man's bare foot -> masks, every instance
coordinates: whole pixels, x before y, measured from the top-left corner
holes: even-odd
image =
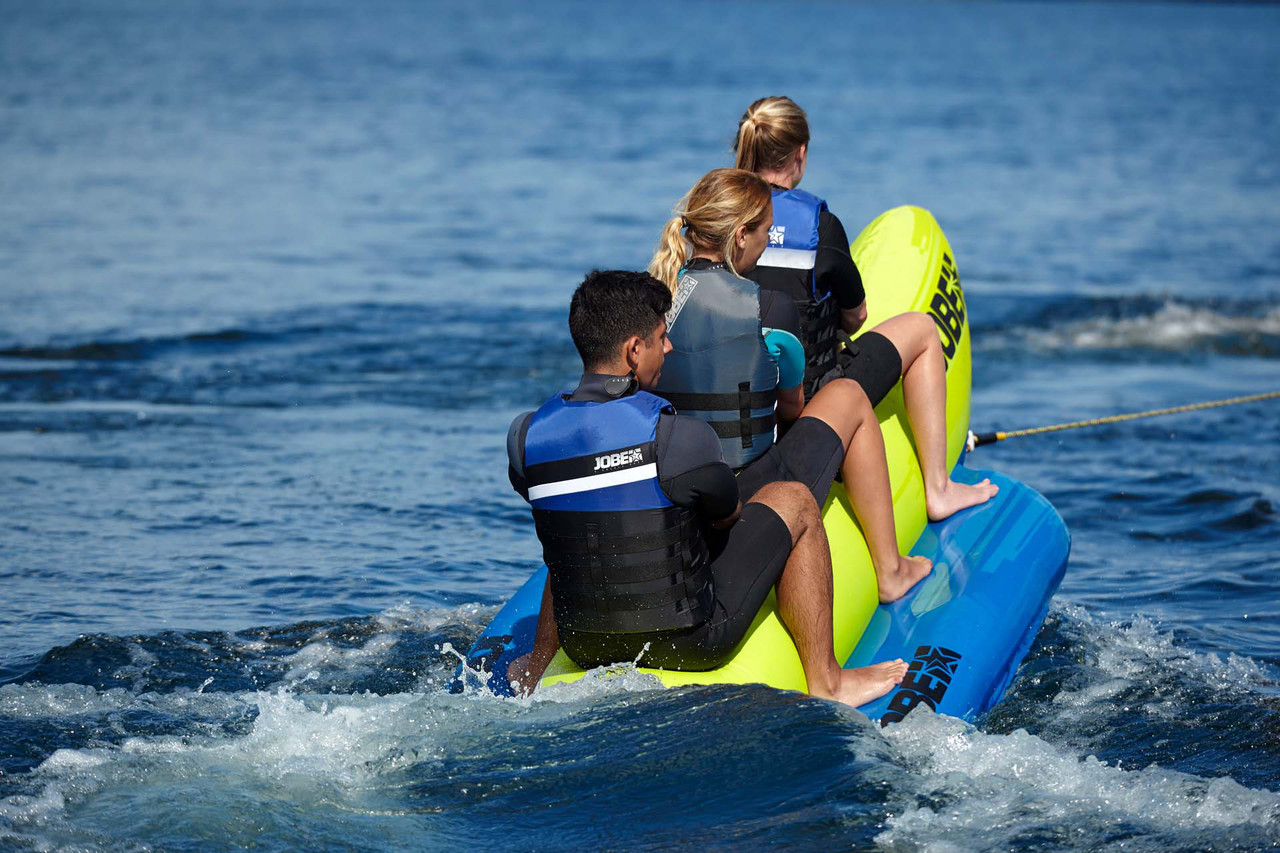
[[[830,697],[845,704],[856,707],[887,694],[895,686],[901,682],[909,665],[901,659],[897,659],[864,667],[846,670],[842,670],[841,681],[834,696]]]
[[[880,603],[888,603],[897,600],[907,593],[912,587],[930,573],[933,565],[931,560],[922,556],[899,556],[895,567],[888,571],[876,570]]]
[[[939,521],[949,517],[959,511],[988,501],[998,492],[999,487],[986,479],[972,485],[961,483],[948,479],[940,489],[926,489],[926,505],[928,517],[931,521]]]

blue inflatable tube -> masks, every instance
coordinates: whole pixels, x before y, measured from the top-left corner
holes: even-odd
[[[973,483],[989,476],[1001,489],[992,501],[927,526],[911,552],[932,558],[933,572],[899,601],[878,607],[846,665],[846,669],[900,657],[911,662],[905,681],[887,695],[859,709],[882,724],[900,720],[918,705],[967,720],[973,720],[998,702],[1032,644],[1066,568],[1070,545],[1066,524],[1049,502],[1028,486],[996,472],[970,470],[959,464],[952,473],[955,480]],[[468,653],[466,666],[458,669],[452,689],[461,690],[464,683],[506,696],[513,694],[505,675],[509,664],[532,649],[547,568],[539,567],[498,613]]]
[[[913,708],[922,704],[939,712],[971,721],[988,710],[1000,699],[1033,642],[1066,569],[1071,541],[1065,523],[1047,500],[1026,485],[992,471],[972,471],[960,465],[953,470],[954,480],[974,483],[987,476],[1001,488],[997,496],[988,503],[927,526],[911,553],[931,557],[935,567],[928,577],[897,602],[879,606],[845,667],[852,668],[899,657],[911,663],[903,682],[887,695],[859,708],[882,725],[900,720]]]

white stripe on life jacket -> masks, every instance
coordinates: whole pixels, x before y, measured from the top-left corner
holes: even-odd
[[[545,498],[593,490],[640,481],[657,478],[657,467],[655,462],[645,465],[613,472],[609,472],[529,487],[529,501]]]
[[[816,262],[816,250],[784,249],[786,248],[767,247],[758,261],[758,266],[797,269],[814,269]]]

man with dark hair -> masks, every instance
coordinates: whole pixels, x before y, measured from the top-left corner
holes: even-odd
[[[654,316],[665,316],[673,301],[666,287],[653,288],[654,279],[646,273],[626,271],[594,271],[587,276],[582,285],[577,288],[571,300],[569,316],[569,330],[576,348],[585,365],[605,364],[613,360],[617,344],[631,336],[646,337],[654,328]]]
[[[706,423],[674,414],[668,402],[645,391],[656,384],[668,350],[665,315],[672,303],[668,288],[643,272],[597,271],[589,274],[573,295],[568,323],[585,370],[575,391],[554,396],[538,410],[516,418],[507,437],[511,484],[531,505],[548,572],[533,652],[510,665],[509,676],[523,685],[535,685],[560,645],[577,664],[588,667],[643,658],[644,665],[681,670],[709,670],[728,660],[776,583],[780,615],[795,642],[811,694],[857,706],[886,693],[903,678],[907,665],[899,660],[843,671],[833,653],[831,562],[819,508],[806,486],[792,482],[767,483],[743,507],[732,470],[723,460],[717,435]]]

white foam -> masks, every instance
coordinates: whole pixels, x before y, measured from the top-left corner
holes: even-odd
[[[0,801],[0,817],[15,823],[39,823],[62,811],[65,806],[65,800],[60,789],[51,785],[36,796],[18,795]],[[0,839],[6,835],[0,830]]]
[[[47,772],[72,771],[78,771],[102,765],[107,761],[106,757],[100,752],[70,749],[58,749],[41,764],[40,769]]]
[[[623,663],[605,667],[600,667],[586,671],[582,677],[576,681],[542,686],[529,697],[532,702],[548,702],[560,704],[589,701],[608,696],[614,696],[624,693],[641,693],[665,690],[665,685],[654,675],[640,671],[634,663]]]
[[[466,658],[450,644],[446,642],[435,647],[446,660],[455,660],[463,665],[462,682],[464,696],[483,702],[495,700],[515,703],[527,707],[542,702],[566,704],[629,692],[641,692],[666,689],[655,675],[639,671],[640,660],[649,647],[647,643],[635,661],[619,663],[587,670],[579,680],[539,686],[531,695],[520,693],[520,681],[513,681],[512,686],[519,694],[513,697],[496,697],[488,687],[493,674],[467,666]]]
[[[363,672],[368,672],[387,660],[397,643],[397,638],[388,634],[378,634],[371,637],[361,646],[345,648],[334,645],[325,633],[321,633],[313,641],[284,659],[289,668],[286,677],[291,682],[303,682],[315,679],[326,673],[342,673],[345,678],[351,678]]]
[[[102,690],[79,684],[60,684],[48,685],[33,683],[0,686],[0,717],[30,720],[34,719],[102,715],[127,710],[143,710],[174,714],[198,714],[202,716],[224,716],[239,710],[242,701],[231,694],[181,690],[170,693],[131,693],[121,687]]]
[[[208,779],[211,786],[252,784],[273,788],[288,779],[289,795],[306,797],[309,789],[318,800],[335,789],[358,787],[374,769],[399,752],[406,737],[426,751],[431,741],[446,742],[432,736],[435,731],[461,732],[472,723],[444,701],[448,697],[405,694],[384,697],[371,694],[336,696],[299,696],[283,690],[243,695],[235,699],[241,706],[256,705],[259,713],[248,735],[230,738],[193,735],[129,738],[118,746],[56,750],[32,774],[44,787],[40,797],[12,797],[3,801],[6,817],[19,822],[44,817],[67,800],[83,798],[102,788],[162,787],[173,780]],[[45,803],[37,815],[33,803]]]
[[[403,602],[375,615],[374,619],[383,630],[390,631],[407,629],[422,632],[433,632],[443,627],[456,624],[485,626],[498,611],[497,607],[475,604],[466,604],[451,608],[420,610],[413,608],[409,602]]]
[[[323,778],[346,785],[354,784],[363,778],[362,767],[382,757],[400,735],[417,730],[421,712],[431,715],[418,696],[409,694],[381,697],[369,694],[306,700],[281,690],[274,693],[259,693],[257,699],[259,714],[249,735],[244,738],[209,746],[211,751],[238,764],[247,764],[255,774],[275,778],[294,773]]]
[[[1077,690],[1065,689],[1054,700],[1056,704],[1087,706],[1123,690],[1134,683],[1148,683],[1154,678],[1166,679],[1172,670],[1216,691],[1267,693],[1273,685],[1265,670],[1254,660],[1232,653],[1222,656],[1194,651],[1178,644],[1170,633],[1162,632],[1157,623],[1144,616],[1138,616],[1126,622],[1096,620],[1083,608],[1066,604],[1057,611],[1076,624],[1085,636],[1089,663],[1110,678]]]
[[[1006,849],[1013,846],[1018,833],[1049,825],[1071,828],[1084,834],[1123,822],[1140,832],[1157,833],[1246,825],[1280,831],[1280,793],[1246,788],[1227,778],[1209,780],[1156,767],[1133,770],[1110,766],[1091,756],[1074,756],[1021,729],[1007,735],[987,735],[960,721],[917,709],[900,723],[884,729],[885,736],[916,774],[911,789],[895,791],[903,800],[887,821],[888,829],[876,838],[879,844],[929,850]],[[934,799],[934,807],[915,805],[918,796]]]
[[[1151,314],[1133,317],[1092,319],[1071,323],[1056,329],[1018,329],[1009,333],[1015,342],[1049,350],[1066,349],[1118,349],[1139,348],[1165,350],[1182,350],[1197,343],[1230,336],[1242,337],[1246,339],[1280,335],[1280,305],[1258,316],[1243,316],[1226,314],[1207,308],[1170,301]],[[984,346],[1008,345],[997,335],[989,335],[983,342]]]
[[[0,687],[0,716],[16,719],[36,719],[48,717],[65,717],[108,712],[124,709],[136,703],[137,697],[120,687],[100,692],[91,687],[77,684],[8,684]]]

